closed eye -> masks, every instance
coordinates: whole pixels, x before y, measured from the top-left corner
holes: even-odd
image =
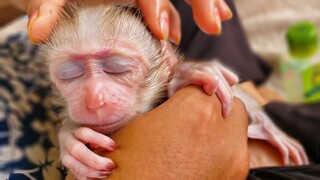
[[[57,77],[58,79],[63,80],[69,80],[77,78],[81,76],[85,73],[84,70],[84,68],[82,64],[78,62],[68,62],[59,66],[57,72],[56,71]]]
[[[136,64],[136,62],[132,60],[124,59],[123,57],[117,56],[110,56],[103,60],[103,71],[109,74],[121,74],[129,72],[131,72],[134,68]]]

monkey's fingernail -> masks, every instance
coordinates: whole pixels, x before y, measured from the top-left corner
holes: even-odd
[[[108,170],[112,170],[116,168],[116,165],[113,163],[108,163],[107,168]]]
[[[29,18],[27,26],[28,30],[28,34],[30,41],[35,42],[32,38],[32,32],[31,34],[32,30],[32,26],[34,22],[39,16],[39,9],[35,10],[29,17]]]
[[[110,147],[114,150],[118,148],[117,144],[113,142],[110,144]]]
[[[165,11],[163,11],[160,15],[160,26],[162,35],[164,40],[167,40],[169,35],[169,16],[167,12]]]
[[[226,118],[230,115],[231,111],[231,106],[225,103],[224,102],[223,109],[224,113],[224,117]]]
[[[111,175],[111,172],[109,171],[103,171],[99,172],[99,175],[102,176],[106,177]]]

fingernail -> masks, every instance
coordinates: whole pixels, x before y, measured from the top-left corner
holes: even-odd
[[[223,104],[224,118],[226,118],[230,115],[231,111],[231,106],[225,103]]]
[[[182,31],[173,29],[169,34],[170,34],[169,37],[170,42],[174,43],[175,45],[179,45],[181,40],[181,32]]]
[[[219,35],[221,34],[221,20],[219,12],[217,8],[215,8],[215,15],[216,19],[214,20],[216,20],[217,30],[216,34]]]
[[[118,147],[116,143],[112,142],[110,145],[113,150],[117,149]]]
[[[108,170],[112,170],[116,168],[116,165],[113,163],[108,163],[107,168]]]
[[[220,79],[217,77],[215,78],[216,82],[216,86],[213,90],[213,93],[212,94],[216,93],[218,89],[220,83]]]
[[[181,38],[182,37],[178,36],[174,38],[173,39],[169,38],[170,42],[174,43],[176,45],[180,45]]]
[[[28,34],[30,41],[34,43],[35,42],[32,38],[31,29],[32,31],[32,26],[36,18],[37,19],[39,16],[39,9],[38,9],[34,11],[29,18],[27,26],[28,30]]]
[[[176,38],[175,44],[177,45],[180,45],[181,40],[180,36],[177,40]]]
[[[167,40],[169,35],[169,16],[167,12],[165,11],[163,11],[160,15],[160,26],[162,35],[164,40]]]
[[[228,5],[227,5],[225,1],[222,1],[223,9],[223,10],[227,17],[227,20],[231,19],[233,16],[233,14],[231,10]]]
[[[99,175],[102,176],[106,177],[111,175],[111,172],[109,171],[103,171],[99,172]]]

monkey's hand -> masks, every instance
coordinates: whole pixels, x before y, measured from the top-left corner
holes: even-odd
[[[104,135],[94,131],[87,127],[81,127],[72,122],[69,122],[62,125],[58,135],[60,147],[60,157],[63,163],[74,176],[78,179],[97,178],[99,179],[108,177],[111,173],[112,170],[116,167],[112,160],[100,156],[91,151],[85,144],[90,144],[91,147],[95,148],[100,147],[111,151],[115,150],[116,146],[114,141],[108,137]]]
[[[238,82],[238,78],[233,72],[226,68],[216,61],[210,62],[184,62],[178,63],[174,66],[173,71],[173,76],[169,83],[168,88],[168,93],[169,97],[173,96],[178,90],[189,85],[198,85],[203,87],[205,91],[208,95],[212,95],[216,93],[222,105],[222,113],[225,118],[230,112],[233,98],[233,93],[231,87]]]
[[[254,139],[266,140],[267,141],[276,148],[278,149],[282,156],[283,164],[287,166],[290,165],[300,165],[309,164],[308,159],[306,154],[302,146],[295,140],[291,138],[281,131],[262,110],[261,108],[257,108],[247,107],[247,109],[251,122],[248,129],[248,137]]]

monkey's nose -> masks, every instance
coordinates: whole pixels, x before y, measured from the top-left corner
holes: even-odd
[[[102,92],[99,92],[94,94],[88,95],[87,94],[86,101],[86,106],[88,110],[93,111],[97,110],[104,106],[106,103],[105,97],[104,96]]]

